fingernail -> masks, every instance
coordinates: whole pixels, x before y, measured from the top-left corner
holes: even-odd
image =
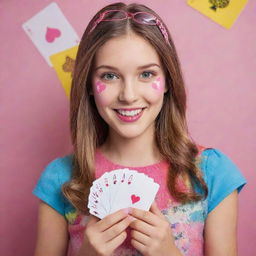
[[[129,214],[130,212],[130,208],[126,208],[122,209],[124,213]]]

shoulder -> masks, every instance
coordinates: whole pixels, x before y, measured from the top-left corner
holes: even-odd
[[[201,169],[206,179],[210,181],[209,179],[218,177],[232,175],[230,176],[234,179],[239,179],[243,177],[240,170],[235,163],[231,160],[229,156],[228,156],[220,150],[215,148],[206,148],[202,151],[201,158]]]
[[[64,215],[66,208],[69,204],[62,193],[62,185],[70,180],[72,175],[72,165],[73,155],[71,154],[62,157],[56,158],[51,161],[47,164],[42,172],[40,177],[33,191],[33,194],[43,201],[45,202],[61,214]]]
[[[201,154],[200,169],[202,170],[203,176],[208,188],[208,213],[214,209],[220,202],[232,192],[236,189],[239,193],[246,183],[246,180],[240,170],[234,162],[225,154],[221,150],[214,148],[205,148]]]
[[[53,179],[56,179],[59,183],[63,183],[67,181],[71,178],[72,170],[72,163],[73,155],[67,155],[65,156],[56,158],[49,162],[45,167],[41,175],[41,177]]]

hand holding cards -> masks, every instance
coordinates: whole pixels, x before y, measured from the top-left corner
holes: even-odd
[[[101,219],[108,215],[117,211],[124,208],[132,207],[148,211],[155,198],[157,192],[159,188],[159,184],[155,183],[153,179],[142,173],[126,168],[124,169],[119,169],[104,173],[101,177],[93,182],[93,186],[90,188],[90,192],[89,196],[88,205],[91,214]]]

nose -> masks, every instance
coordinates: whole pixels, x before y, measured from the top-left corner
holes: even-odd
[[[138,92],[136,86],[136,82],[132,79],[128,80],[126,80],[122,83],[119,94],[119,101],[130,104],[131,103],[135,102],[138,98]]]

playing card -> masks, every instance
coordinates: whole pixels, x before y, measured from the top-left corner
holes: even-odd
[[[109,202],[110,206],[111,206],[115,197],[117,191],[120,184],[121,177],[123,172],[122,169],[117,169],[119,170],[114,170],[109,173],[109,180],[110,184],[109,191]]]
[[[100,201],[100,194],[96,191],[95,191],[93,187],[91,187],[89,197],[88,203],[88,207],[90,210],[90,212],[91,214],[100,218],[102,218],[107,215],[107,213],[103,207],[101,206]]]
[[[30,19],[22,25],[23,28],[26,33],[33,42],[36,47],[45,59],[50,67],[51,63],[49,57],[54,54],[77,45],[79,42],[79,38],[74,30],[67,20],[58,6],[55,2],[53,2]]]
[[[116,196],[119,192],[119,188],[124,182],[127,175],[126,174],[128,171],[132,171],[127,168],[123,169],[121,169],[115,170],[110,173],[110,180],[112,181],[110,189],[110,202],[111,208],[114,203]]]
[[[133,207],[138,208],[144,210],[149,210],[159,188],[159,184],[155,183],[153,179],[144,174],[130,169],[127,168],[123,169],[119,169],[104,173],[101,177],[94,181],[90,191],[88,205],[89,210],[90,208],[90,213],[102,219],[106,216],[112,213],[124,208]]]
[[[113,204],[111,208],[110,214],[120,209],[129,207],[133,207],[144,210],[149,210],[152,203],[159,188],[159,185],[155,183],[149,178],[145,174],[137,173],[127,173],[126,179],[123,185],[119,187],[117,195]]]
[[[112,199],[111,205],[111,209],[110,213],[112,213],[120,209],[130,207],[130,202],[128,198],[127,200],[127,197],[129,193],[128,191],[130,187],[134,182],[134,179],[138,179],[137,180],[139,179],[139,175],[137,172],[137,177],[135,178],[136,172],[135,172],[132,170],[126,170],[122,172],[120,172],[119,184],[118,189],[117,188],[118,193],[114,194],[116,195],[114,199]]]
[[[241,0],[237,1],[227,0],[188,0],[187,3],[193,8],[197,10],[225,28],[230,29],[236,20],[247,3],[248,0]]]
[[[50,56],[50,60],[54,68],[61,83],[68,98],[70,99],[70,94],[72,81],[75,64],[75,61],[78,49],[78,45],[76,46]]]
[[[92,190],[96,196],[97,194],[98,196],[98,204],[104,211],[104,212],[108,213],[109,211],[110,205],[106,202],[109,200],[108,189],[108,184],[103,180],[106,179],[107,179],[108,173],[107,171],[103,176],[93,182],[93,186]]]

